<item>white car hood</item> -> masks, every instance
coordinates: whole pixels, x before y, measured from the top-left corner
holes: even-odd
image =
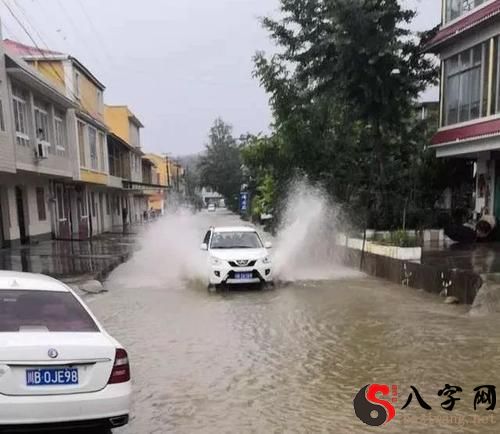
[[[210,250],[210,255],[216,258],[227,261],[240,260],[257,260],[262,258],[268,255],[267,249],[263,248],[257,249],[216,249]]]

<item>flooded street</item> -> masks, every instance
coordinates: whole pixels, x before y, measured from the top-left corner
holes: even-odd
[[[148,229],[142,248],[131,261],[116,270],[107,283],[108,293],[88,299],[89,305],[110,333],[124,344],[130,354],[134,387],[134,401],[131,423],[117,433],[237,433],[382,432],[499,432],[498,410],[486,412],[483,405],[474,412],[474,387],[485,384],[500,385],[500,322],[498,318],[469,318],[465,307],[444,305],[440,298],[339,269],[337,279],[300,281],[261,291],[235,291],[209,294],[202,280],[185,274],[199,259],[188,258],[188,251],[198,247],[208,226],[239,221],[229,214],[202,214],[178,222],[177,229],[169,227],[174,221],[160,221]],[[398,384],[399,392],[395,419],[382,428],[369,428],[356,417],[352,401],[359,389],[370,383]],[[437,394],[446,384],[462,387],[463,391],[452,413],[440,406],[446,398]],[[402,410],[413,384],[433,410],[423,410],[414,397],[408,408]],[[407,418],[431,414],[435,419],[409,422]],[[494,419],[477,423],[476,415],[494,415]],[[458,419],[449,421],[437,418],[451,415]]]

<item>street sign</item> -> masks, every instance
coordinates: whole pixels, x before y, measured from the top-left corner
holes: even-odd
[[[249,203],[249,193],[242,192],[241,194],[240,192],[240,210],[241,212],[245,212],[248,211]]]

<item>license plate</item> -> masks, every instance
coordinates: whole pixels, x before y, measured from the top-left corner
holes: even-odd
[[[77,385],[79,381],[77,368],[64,368],[60,369],[26,369],[26,382],[27,386],[45,386],[68,385]]]
[[[235,278],[239,280],[248,280],[253,278],[253,274],[251,273],[235,273]]]

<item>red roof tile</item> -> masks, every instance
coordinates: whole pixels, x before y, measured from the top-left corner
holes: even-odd
[[[59,52],[46,49],[37,48],[32,46],[26,45],[9,39],[5,39],[4,42],[5,49],[9,52],[16,55],[21,56],[62,56],[66,54]]]
[[[426,48],[430,51],[436,48],[443,43],[467,31],[477,25],[486,21],[500,13],[500,0],[496,0],[490,4],[481,8],[457,21],[457,22],[449,26],[442,28],[428,44]]]

